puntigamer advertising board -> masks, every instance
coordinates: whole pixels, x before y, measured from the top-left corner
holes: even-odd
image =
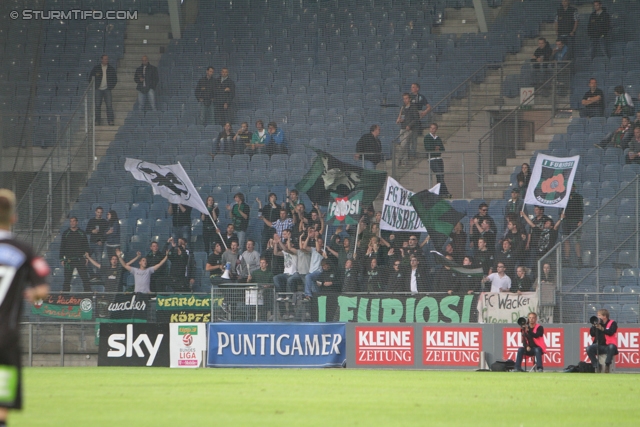
[[[341,367],[346,359],[345,334],[345,325],[336,323],[319,324],[315,323],[283,324],[277,323],[209,323],[208,328],[208,346],[207,367]]]

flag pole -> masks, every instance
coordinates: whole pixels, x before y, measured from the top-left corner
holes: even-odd
[[[354,261],[356,259],[357,247],[359,233],[359,229],[360,221],[358,221],[356,228],[356,234],[354,248],[353,257]]]
[[[223,237],[222,236],[220,232],[220,230],[213,218],[210,212],[209,211],[208,215],[214,225],[216,229],[216,232],[220,238],[222,243],[225,248],[226,251],[228,248]]]
[[[325,224],[325,235],[323,251],[326,251],[327,242],[328,232],[329,224]]]

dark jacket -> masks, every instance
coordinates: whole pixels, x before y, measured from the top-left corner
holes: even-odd
[[[206,76],[203,76],[198,82],[194,91],[194,95],[198,101],[202,100],[206,106],[210,106],[214,97],[214,93],[216,86],[216,79],[212,77],[208,80]]]
[[[400,114],[404,115],[404,121],[400,124],[402,129],[409,127],[411,131],[420,132],[422,131],[422,126],[419,115],[419,112],[415,104],[409,104],[409,106],[403,106]]]
[[[356,145],[356,153],[377,153],[375,154],[364,154],[364,160],[370,161],[375,164],[378,164],[382,159],[382,149],[380,140],[371,133],[370,132],[361,136]]]
[[[95,77],[95,90],[99,89],[103,77],[102,72],[102,65],[98,63],[92,70],[89,75],[88,80],[90,81],[92,77]],[[113,90],[117,83],[117,76],[115,68],[108,64],[107,67],[107,90]]]
[[[534,53],[533,55],[537,58],[542,57],[544,62],[545,61],[549,61],[550,60],[553,53],[553,51],[548,42],[547,41],[544,48],[537,48]],[[536,61],[532,59],[531,61]]]
[[[429,281],[429,275],[427,270],[419,263],[416,273],[417,288],[418,292],[429,292],[434,290],[432,286],[430,286]],[[411,268],[406,267],[402,269],[403,280],[402,289],[403,292],[411,292],[411,280],[412,272]]]
[[[147,260],[147,267],[154,267],[158,264],[163,260],[165,256],[165,252],[159,251],[155,252],[149,251],[146,256]],[[154,268],[155,272],[152,276],[152,278],[159,275],[166,276],[167,268],[167,264],[165,263],[159,269],[155,269]]]
[[[171,263],[170,276],[176,279],[190,279],[195,278],[196,263],[193,251],[181,249],[179,255],[177,247],[171,249],[168,259]]]
[[[149,64],[146,67],[146,73],[143,73],[144,65],[142,65],[136,69],[134,76],[134,80],[137,84],[136,89],[142,93],[147,93],[151,89],[155,90],[159,82],[159,77],[158,72],[156,67]]]
[[[89,252],[88,240],[85,232],[78,228],[75,232],[69,228],[63,232],[61,242],[59,256],[60,259],[68,259],[68,260],[84,258],[85,253]]]
[[[90,243],[95,243],[100,241],[103,242],[105,241],[105,234],[109,227],[109,222],[103,218],[99,219],[95,218],[91,218],[88,222],[86,227],[85,232],[89,237]],[[97,227],[99,228],[97,233],[91,233]]]
[[[221,78],[217,78],[215,82],[214,91],[216,105],[217,104],[221,105],[225,103],[230,104],[234,100],[235,96],[235,84],[231,78],[227,77],[225,81],[221,81]],[[224,91],[229,87],[230,91]]]
[[[602,7],[602,12],[598,15],[595,11],[590,15],[587,30],[588,36],[593,39],[595,39],[606,36],[609,32],[610,28],[610,17],[605,7]]]

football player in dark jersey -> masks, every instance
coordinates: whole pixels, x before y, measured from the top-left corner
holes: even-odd
[[[22,404],[21,391],[21,384],[19,334],[19,321],[24,299],[32,301],[46,297],[50,289],[46,281],[49,272],[49,267],[43,259],[35,255],[30,247],[17,240],[10,230],[12,225],[16,220],[16,199],[14,193],[5,189],[0,189],[0,427],[6,426],[6,421],[9,409],[20,409]]]

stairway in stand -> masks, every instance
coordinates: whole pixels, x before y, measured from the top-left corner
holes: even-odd
[[[138,13],[138,20],[128,20],[125,38],[124,56],[119,60],[117,68],[118,83],[112,92],[113,104],[115,119],[115,126],[106,126],[106,111],[103,104],[102,111],[102,125],[95,128],[96,146],[96,155],[99,160],[105,154],[108,147],[113,140],[120,126],[122,126],[129,112],[133,109],[137,99],[136,84],[134,80],[135,69],[141,65],[141,59],[143,55],[147,56],[151,65],[157,66],[164,49],[168,45],[170,37],[170,22],[168,14],[155,14],[151,15]]]

